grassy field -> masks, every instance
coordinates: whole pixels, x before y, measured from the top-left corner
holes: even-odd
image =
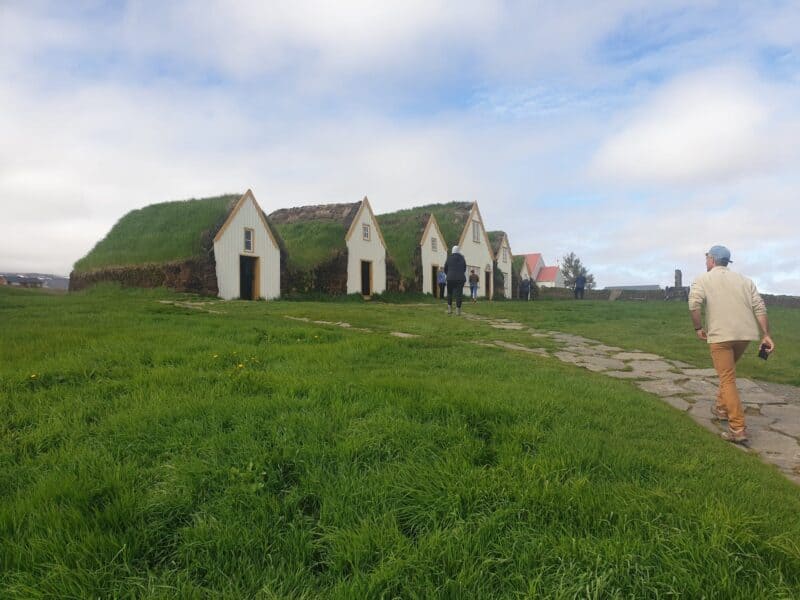
[[[797,598],[800,594],[800,489],[769,466],[716,438],[679,412],[631,385],[545,358],[478,346],[474,341],[500,339],[538,345],[526,332],[494,330],[481,323],[444,316],[441,304],[270,302],[213,303],[210,312],[179,303],[193,298],[163,292],[100,288],[60,297],[27,290],[0,290],[0,597],[295,598],[668,598]],[[471,304],[466,309],[662,354],[707,367],[707,349],[695,341],[684,304],[554,302]],[[771,310],[778,351],[766,364],[746,356],[741,371],[772,381],[798,383],[800,311]],[[349,323],[352,327],[295,320],[288,317]],[[397,331],[419,335],[408,340],[389,335]]]

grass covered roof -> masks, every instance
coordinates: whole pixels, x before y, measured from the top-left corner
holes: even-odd
[[[495,257],[499,256],[502,245],[502,242],[506,234],[504,231],[488,231],[487,234]]]
[[[297,207],[277,210],[267,217],[282,239],[286,249],[289,263],[296,268],[309,269],[326,261],[337,252],[346,248],[345,237],[353,220],[358,212],[361,202],[353,203],[320,205]]]
[[[430,215],[434,215],[444,238],[441,242],[449,249],[452,245],[457,244],[468,218],[473,203],[461,202],[452,202],[443,204],[431,204],[379,215],[377,216],[387,247],[387,252],[394,260],[402,276],[409,279],[414,278],[413,259]]]
[[[240,193],[200,199],[192,199],[154,204],[130,212],[121,218],[108,233],[87,255],[76,262],[73,269],[77,272],[84,272],[107,267],[139,265],[149,263],[161,263],[188,259],[201,256],[204,234],[214,234],[223,223],[228,213],[239,198]]]

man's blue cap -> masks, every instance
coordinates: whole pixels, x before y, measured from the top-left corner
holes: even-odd
[[[729,262],[733,262],[730,258],[731,254],[729,249],[726,246],[716,245],[711,247],[707,253],[706,252],[707,256],[711,256],[715,261],[715,263],[720,263],[724,261]]]

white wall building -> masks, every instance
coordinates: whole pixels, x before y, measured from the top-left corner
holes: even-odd
[[[443,267],[446,261],[448,252],[446,240],[445,240],[434,215],[431,214],[428,220],[420,240],[422,271],[422,293],[438,294],[436,275],[440,267]]]
[[[480,277],[478,296],[491,299],[493,295],[493,267],[494,257],[490,242],[476,201],[473,203],[458,243],[467,265],[467,280],[471,272],[473,268]],[[464,289],[465,296],[469,297],[469,286],[468,281]]]
[[[281,263],[279,246],[264,214],[250,189],[240,198],[215,236],[213,243],[219,297],[225,299],[272,299],[280,296],[280,275]]]
[[[349,228],[345,238],[348,254],[347,293],[360,293],[364,295],[378,294],[386,291],[386,245],[379,226],[367,198],[365,196]]]

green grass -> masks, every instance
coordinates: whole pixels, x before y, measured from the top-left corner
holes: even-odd
[[[104,267],[125,266],[147,263],[159,263],[198,257],[201,253],[202,234],[210,231],[214,233],[222,224],[232,204],[240,196],[234,195],[224,195],[219,197],[160,203],[132,211],[120,219],[106,236],[84,257],[76,262],[74,267],[77,272],[84,272]]]
[[[473,341],[495,339],[535,343],[525,332],[495,330],[482,323],[444,317],[441,304],[233,302],[215,304],[216,314],[160,302],[186,298],[162,291],[140,291],[101,286],[82,293],[58,296],[0,288],[0,437],[0,597],[471,598],[551,597],[556,598],[791,598],[800,596],[800,491],[773,468],[721,441],[680,413],[631,385],[548,359],[479,346]],[[666,304],[527,303],[496,302],[467,308],[514,319],[645,349],[663,337],[660,354],[683,354],[682,336],[693,338],[686,314]],[[779,363],[799,358],[781,329],[798,323],[790,311],[773,311]],[[351,323],[352,328],[293,320],[285,316]],[[417,333],[419,338],[401,339],[387,335],[393,331]]]
[[[387,252],[393,259],[402,277],[409,281],[415,280],[414,267],[413,261],[420,244],[422,234],[429,218],[424,215],[429,214],[414,208],[393,213],[384,214],[377,217],[387,248]],[[446,247],[445,239],[438,242]]]
[[[273,228],[277,231],[283,240],[288,254],[288,260],[292,266],[302,269],[309,269],[326,261],[338,250],[342,250],[346,248],[345,236],[347,232],[340,221],[318,220],[285,224],[272,224]]]
[[[651,352],[703,368],[712,368],[708,345],[698,340],[694,334],[686,302],[627,302],[546,300],[531,302],[501,302],[479,304],[475,310],[490,316],[495,314],[511,318],[538,328],[579,334],[611,345]],[[800,386],[800,309],[773,306],[768,308],[771,331],[776,345],[776,352],[766,361],[757,358],[758,344],[754,341],[737,366],[738,376]]]

